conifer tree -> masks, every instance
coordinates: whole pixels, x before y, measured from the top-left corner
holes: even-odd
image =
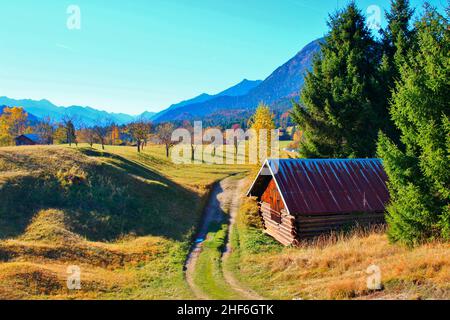
[[[400,79],[393,95],[391,110],[392,118],[401,133],[401,144],[396,144],[384,134],[380,135],[378,149],[379,156],[383,158],[385,168],[389,178],[389,186],[391,197],[391,202],[388,207],[387,219],[389,226],[389,236],[391,240],[398,241],[411,245],[430,239],[441,238],[450,239],[450,101],[449,97],[450,87],[450,31],[448,20],[428,5],[420,21],[416,23],[417,35],[417,47],[409,52],[399,70]]]
[[[392,139],[398,143],[400,133],[395,127],[390,117],[389,107],[396,81],[399,79],[399,70],[402,64],[405,63],[405,56],[414,44],[414,39],[415,31],[412,26],[411,20],[415,11],[410,6],[409,0],[392,0],[390,11],[386,12],[386,19],[388,23],[386,28],[381,30],[382,54],[382,59],[379,70],[379,86],[380,92],[379,96],[383,111],[381,114],[382,118],[382,125],[381,129]]]
[[[376,151],[376,143],[378,132],[381,126],[380,107],[376,77],[379,58],[377,51],[377,44],[366,24],[365,18],[353,1],[343,10],[330,17],[329,25],[330,30],[322,46],[321,54],[315,58],[312,71],[307,74],[299,103],[294,103],[292,118],[305,133],[305,138],[300,147],[301,156],[306,157],[335,158],[358,157],[372,157]]]

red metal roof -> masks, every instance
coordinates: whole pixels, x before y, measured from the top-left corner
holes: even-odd
[[[300,214],[305,215],[362,212],[380,212],[385,210],[385,205],[389,200],[389,195],[386,183],[388,179],[380,159],[277,159],[267,160],[251,188],[249,194],[258,196],[262,188],[266,188],[269,180],[265,171],[270,168],[269,173],[274,179],[290,214]]]

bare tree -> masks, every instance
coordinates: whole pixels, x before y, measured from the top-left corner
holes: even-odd
[[[174,125],[171,123],[163,123],[165,124],[160,124],[157,128],[157,135],[161,142],[161,143],[165,145],[166,151],[166,157],[169,158],[170,152],[170,148],[175,144],[172,140],[172,134],[174,130]]]
[[[148,121],[142,120],[138,120],[128,125],[128,130],[134,141],[136,141],[137,147],[137,151],[140,153],[147,141],[152,127],[150,122]]]
[[[91,126],[88,125],[83,123],[83,124],[80,125],[81,128],[78,135],[80,139],[80,142],[84,142],[88,143],[92,148],[95,142],[96,138],[96,134]]]
[[[36,133],[39,137],[42,143],[47,144],[53,144],[53,137],[55,130],[55,126],[49,116],[47,116],[40,120],[40,122],[36,125],[35,130]]]
[[[236,124],[232,126],[231,129],[233,133],[233,142],[235,150],[235,154],[237,155],[240,142],[244,140],[245,139],[245,135],[239,124]]]
[[[107,138],[113,124],[113,122],[109,119],[100,119],[95,122],[97,123],[92,129],[95,136],[99,141],[102,147],[102,150],[105,150],[105,142]]]
[[[195,157],[195,147],[196,149],[195,140],[195,130],[193,126],[191,125],[190,121],[186,120],[185,122],[184,120],[182,127],[188,131],[190,135],[191,156],[191,160],[194,161]]]

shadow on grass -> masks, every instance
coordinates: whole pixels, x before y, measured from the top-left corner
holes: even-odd
[[[40,210],[51,208],[63,210],[68,218],[71,230],[93,241],[112,241],[128,234],[160,236],[175,240],[185,240],[192,232],[199,220],[203,204],[202,198],[197,194],[138,163],[117,155],[88,148],[79,149],[78,157],[82,156],[109,158],[114,161],[86,165],[86,162],[78,164],[77,159],[70,159],[60,167],[51,172],[34,171],[20,177],[6,181],[0,187],[0,239],[16,237],[24,233],[33,216]],[[74,165],[80,165],[80,172],[70,172]]]

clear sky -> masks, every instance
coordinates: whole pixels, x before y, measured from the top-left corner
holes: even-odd
[[[146,111],[158,111],[172,104],[204,92],[217,93],[245,79],[263,79],[293,56],[307,43],[324,35],[327,31],[326,22],[328,14],[345,5],[348,1],[340,0],[132,0],[125,1],[103,0],[0,0],[0,13],[2,18],[0,60],[0,95],[15,98],[47,99],[58,105],[87,105],[103,110],[136,114]],[[68,9],[71,4],[78,5],[81,13],[81,29],[67,29]],[[364,12],[371,5],[376,5],[383,9],[388,8],[389,0],[362,0],[356,2]],[[430,0],[432,4],[443,9],[447,0]],[[411,0],[414,6],[422,6],[423,1]]]

